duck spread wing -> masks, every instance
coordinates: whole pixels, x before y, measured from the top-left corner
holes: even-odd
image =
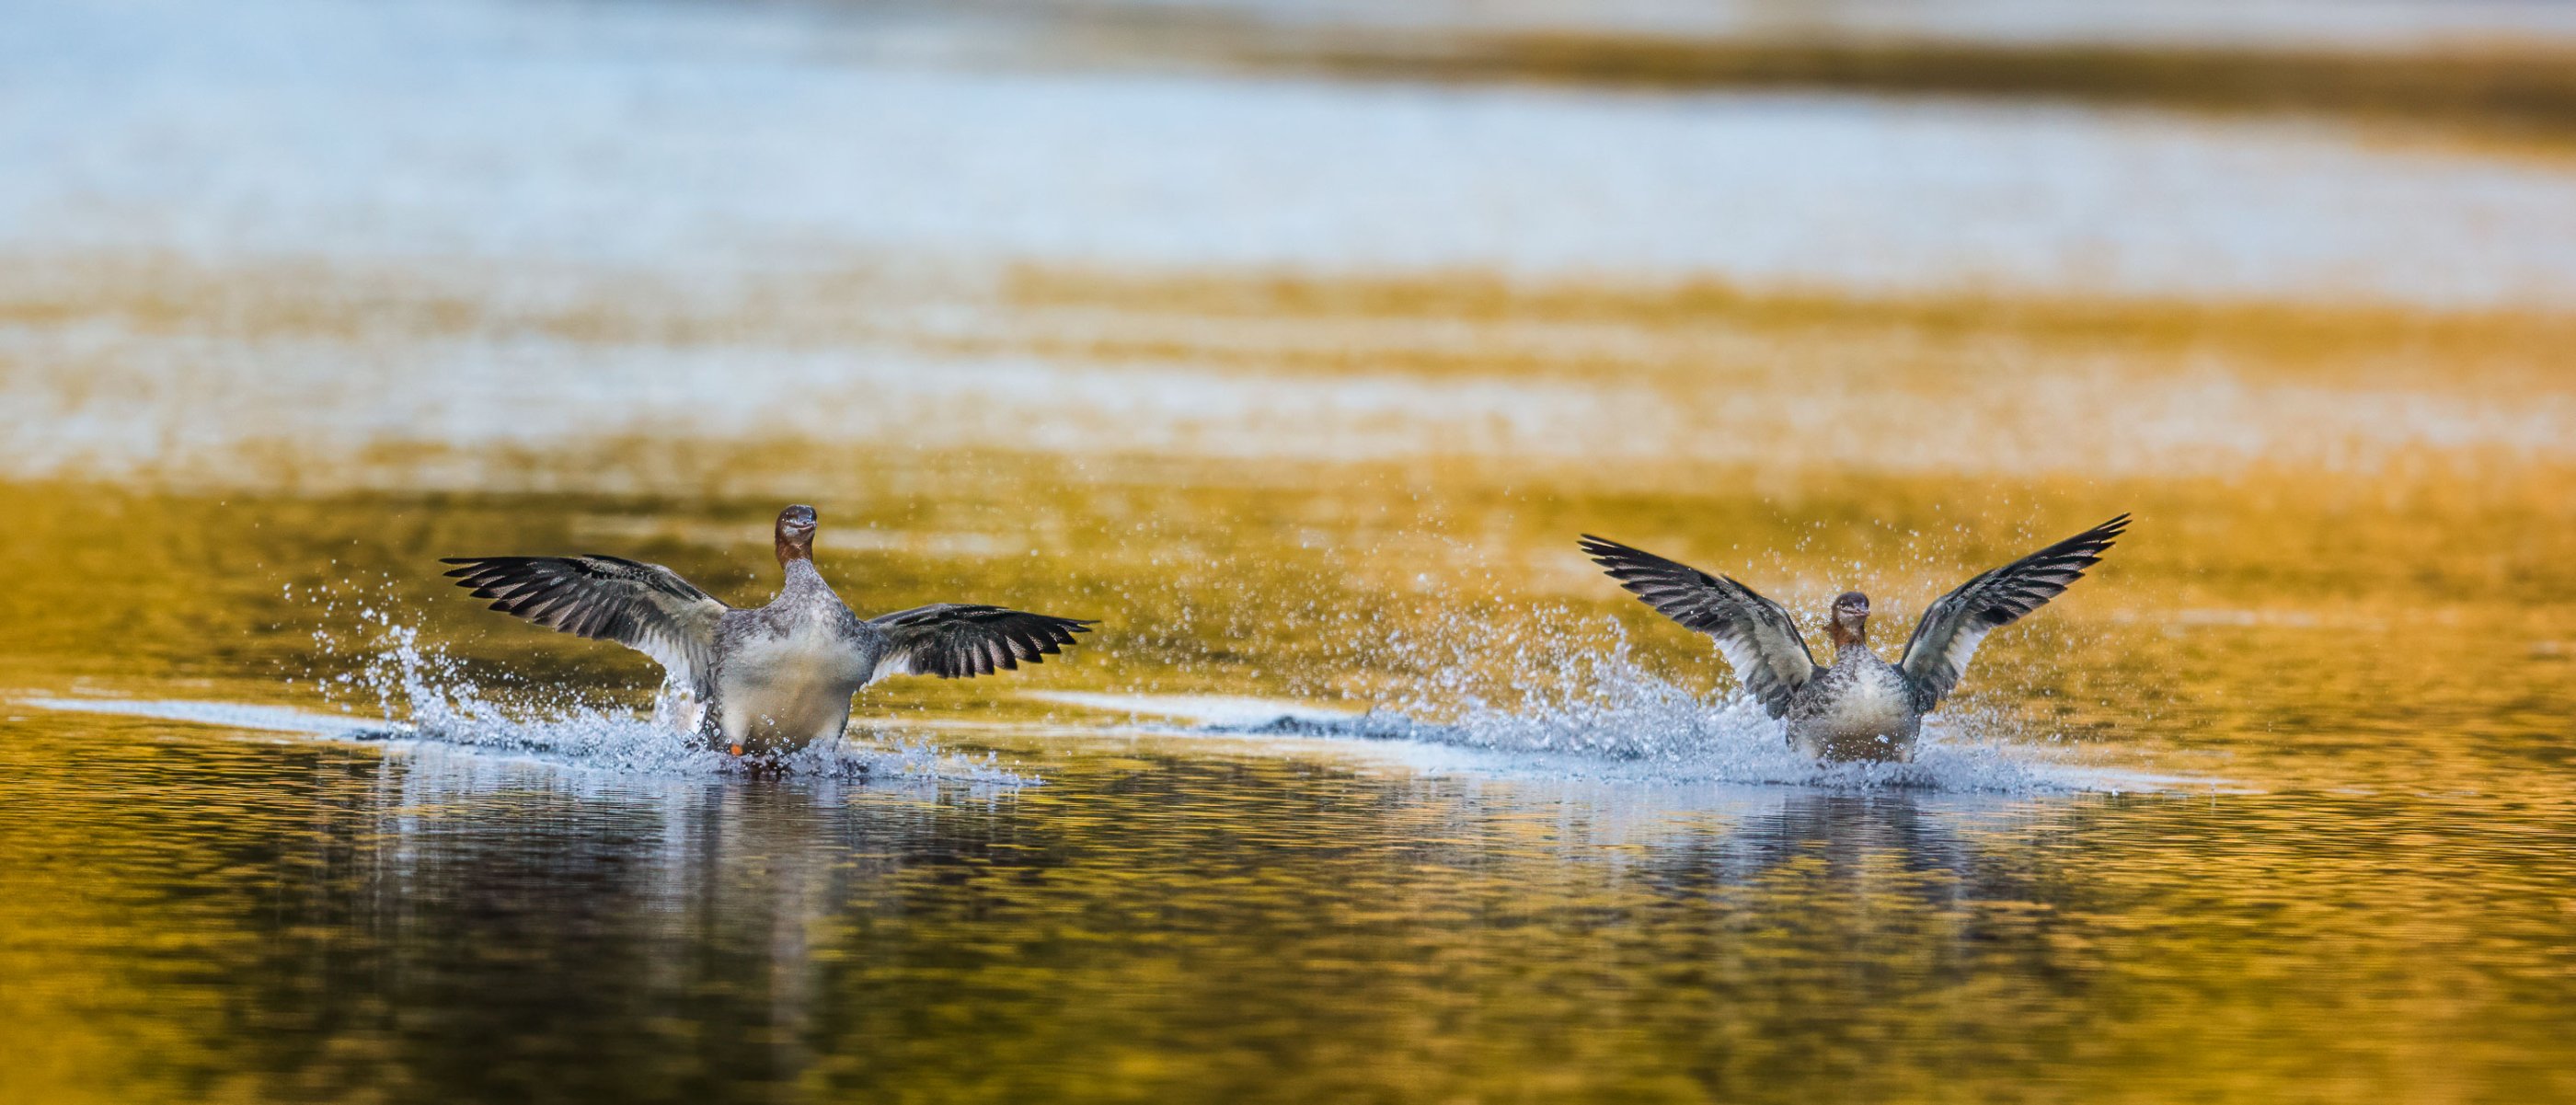
[[[2025,616],[2061,593],[2099,560],[2126,528],[2131,517],[2125,513],[2091,529],[1971,579],[1933,604],[1919,622],[1898,664],[1921,698],[1920,707],[1927,710],[1953,690],[1986,634]]]
[[[871,679],[896,674],[927,674],[946,678],[969,677],[1017,668],[1020,661],[1035,663],[1073,643],[1075,634],[1087,632],[1096,621],[1048,616],[987,605],[935,604],[875,617],[867,623],[888,635],[888,648],[877,663]]]
[[[612,640],[647,654],[661,664],[674,682],[705,698],[719,619],[730,608],[665,567],[600,554],[569,557],[482,557],[442,559],[455,568],[446,573],[478,598],[493,599],[490,608],[586,638]]]
[[[1786,714],[1791,696],[1820,671],[1788,611],[1732,578],[1717,576],[1601,538],[1585,535],[1580,547],[1613,578],[1652,607],[1686,627],[1710,635],[1745,686],[1774,718]]]

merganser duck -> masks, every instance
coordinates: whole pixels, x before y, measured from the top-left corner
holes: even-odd
[[[1788,742],[1805,755],[1828,760],[1911,760],[1923,716],[1952,691],[1985,635],[2032,612],[2082,577],[2124,531],[2131,517],[2127,513],[1975,578],[1942,597],[1923,614],[1897,663],[1885,662],[1867,644],[1868,597],[1857,591],[1843,593],[1832,602],[1828,633],[1837,650],[1832,667],[1817,665],[1788,611],[1731,577],[1716,576],[1601,538],[1584,534],[1580,548],[1626,589],[1684,626],[1710,635],[1745,687],[1773,718],[1786,718]]]
[[[734,755],[791,750],[842,734],[857,691],[890,674],[925,674],[948,678],[984,675],[1056,654],[1096,621],[1034,614],[987,605],[932,604],[861,621],[836,594],[811,561],[819,515],[810,505],[790,505],[776,517],[773,549],[786,579],[775,599],[760,608],[738,609],[714,598],[666,567],[610,556],[444,558],[449,576],[500,611],[585,638],[613,640],[653,657],[667,672],[656,715]]]

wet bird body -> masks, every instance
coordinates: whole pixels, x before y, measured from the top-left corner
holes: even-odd
[[[1919,696],[1900,668],[1880,658],[1864,644],[1839,649],[1834,664],[1824,667],[1791,701],[1785,715],[1789,741],[1798,751],[1817,758],[1842,760],[1907,759],[1918,736],[1924,711],[1918,708]]]
[[[886,635],[863,622],[840,599],[807,560],[788,564],[786,586],[775,600],[759,609],[727,611],[719,621],[706,717],[691,728],[705,730],[729,747],[797,746],[838,735],[846,725],[854,694],[873,680],[877,660],[887,647]]]
[[[731,608],[662,566],[607,556],[449,558],[450,576],[498,610],[576,635],[617,641],[654,657],[667,673],[656,715],[719,748],[772,753],[838,737],[846,725],[854,694],[884,676],[910,673],[962,678],[1010,669],[1059,652],[1094,623],[974,604],[936,604],[862,620],[840,598],[810,560],[817,519],[810,507],[791,506],[779,516],[773,543],[786,580],[774,600],[757,608]]]
[[[1832,666],[1818,666],[1787,610],[1730,577],[1717,576],[1588,534],[1580,547],[1626,588],[1675,621],[1710,635],[1746,688],[1774,718],[1784,719],[1788,743],[1807,755],[1830,760],[1911,760],[1923,720],[1955,687],[1985,635],[2043,606],[2098,562],[2129,523],[2126,514],[1972,579],[1928,607],[1898,661],[1885,661],[1867,645],[1868,598],[1850,591],[1834,599],[1827,627],[1836,652]]]

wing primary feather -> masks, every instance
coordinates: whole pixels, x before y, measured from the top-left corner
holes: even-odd
[[[966,678],[1017,669],[1023,662],[1035,664],[1075,642],[1075,634],[1089,632],[1096,620],[1055,617],[978,604],[935,604],[871,618],[870,624],[888,635],[888,648],[877,666],[876,677],[907,672],[947,678]]]
[[[1929,709],[1954,689],[1986,634],[2030,614],[2063,592],[2101,559],[2128,527],[2132,516],[2125,512],[2094,527],[1973,578],[1933,603],[1918,623],[1898,664],[1913,689],[1920,709]]]
[[[1773,717],[1784,716],[1792,697],[1820,671],[1788,611],[1731,577],[1717,576],[1601,537],[1585,534],[1577,546],[1615,580],[1647,604],[1683,626],[1710,635],[1745,687]]]
[[[576,557],[495,556],[442,558],[451,568],[443,574],[476,598],[489,600],[489,608],[574,635],[617,641],[653,657],[681,684],[703,697],[708,693],[715,628],[728,607],[665,567],[613,557],[593,555]]]

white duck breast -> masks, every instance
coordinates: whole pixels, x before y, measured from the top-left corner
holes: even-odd
[[[820,601],[810,593],[797,605],[764,618],[750,612],[721,626],[712,700],[723,705],[715,721],[726,746],[796,745],[837,736],[846,725],[853,695],[871,681],[879,641],[823,586]],[[790,564],[790,592],[800,590],[798,576],[812,575],[814,587],[822,582],[808,561]]]
[[[1863,647],[1838,650],[1837,661],[1813,681],[1812,692],[1794,699],[1788,715],[1788,735],[1792,745],[1807,755],[1829,759],[1908,759],[1923,716],[1915,707],[1915,695],[1900,670]]]
[[[954,677],[988,674],[1056,654],[1095,623],[979,605],[937,604],[862,621],[845,605],[810,561],[818,520],[812,508],[800,505],[782,510],[775,528],[775,549],[786,583],[769,605],[732,609],[664,567],[608,556],[450,558],[448,575],[499,610],[580,636],[618,641],[654,657],[666,670],[665,695],[656,715],[674,720],[718,748],[775,753],[843,732],[855,692],[888,674],[917,673]]]
[[[1605,539],[1585,535],[1580,547],[1628,590],[1676,622],[1710,635],[1750,693],[1776,718],[1785,718],[1788,742],[1806,754],[1828,759],[1911,760],[1923,718],[1955,687],[1986,634],[2035,610],[2083,575],[2124,531],[2130,516],[2123,514],[2089,530],[1974,578],[1929,607],[1897,664],[1888,664],[1867,645],[1868,597],[1847,592],[1833,602],[1828,630],[1837,650],[1833,667],[1818,666],[1787,610],[1730,577],[1715,576]]]

